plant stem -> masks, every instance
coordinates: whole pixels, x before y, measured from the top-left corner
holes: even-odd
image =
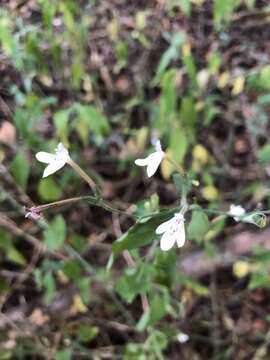
[[[96,189],[96,185],[94,181],[92,179],[77,163],[70,158],[67,163],[71,166],[76,173],[85,181],[86,181],[95,194],[97,193]]]
[[[165,156],[165,158],[163,159],[165,159],[171,164],[172,164],[181,176],[185,176],[185,172],[184,170],[176,161],[171,158],[167,156]]]
[[[41,205],[34,206],[25,210],[27,211],[26,216],[32,218],[39,217],[40,213],[49,209],[52,208],[69,204],[80,201],[86,201],[90,203],[92,205],[100,207],[107,211],[114,212],[120,214],[129,216],[135,218],[137,218],[137,216],[115,208],[106,202],[101,198],[99,198],[92,196],[78,196],[80,197],[75,197],[62,200],[45,204]]]

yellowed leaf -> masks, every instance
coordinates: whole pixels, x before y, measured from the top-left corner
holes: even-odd
[[[88,309],[87,308],[83,302],[83,301],[80,295],[79,294],[75,294],[73,298],[73,303],[70,309],[70,313],[73,315],[75,315],[79,313],[86,313]]]
[[[168,162],[170,161],[162,161],[160,169],[161,169],[161,173],[164,179],[167,180],[168,180],[170,176],[174,170],[174,169],[173,165]],[[171,149],[167,149],[166,153],[166,157],[171,158],[172,158],[172,153]]]
[[[63,271],[59,270],[57,273],[57,275],[58,279],[61,284],[67,284],[69,281],[68,277],[65,275]]]
[[[110,22],[107,27],[107,31],[109,36],[112,41],[116,41],[118,38],[120,27],[118,19],[115,16]]]
[[[207,150],[203,145],[199,144],[195,145],[192,152],[193,158],[196,161],[203,165],[207,164],[209,160],[209,154]]]
[[[201,172],[202,168],[201,164],[197,161],[195,160],[193,160],[192,163],[191,167],[194,172],[199,173]]]
[[[218,79],[218,87],[222,89],[228,85],[230,78],[230,74],[228,72],[224,72],[222,73],[221,73]]]
[[[209,201],[213,201],[217,200],[217,199],[219,195],[217,188],[212,185],[208,185],[202,189],[202,194],[205,199]]]
[[[243,92],[245,84],[245,78],[241,75],[239,76],[238,76],[233,80],[232,87],[232,92],[231,90],[232,95],[238,95]]]
[[[233,274],[238,278],[242,278],[246,276],[250,271],[250,267],[249,263],[245,261],[239,261],[241,260],[237,261],[236,261],[233,266]]]
[[[144,11],[138,11],[135,16],[135,18],[136,28],[140,30],[144,29],[146,25],[146,12]]]
[[[182,49],[183,56],[190,56],[191,52],[191,44],[188,42],[187,42],[183,44]]]

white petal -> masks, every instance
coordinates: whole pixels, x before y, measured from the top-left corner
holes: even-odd
[[[149,161],[149,157],[147,157],[143,159],[137,159],[135,160],[135,164],[139,166],[147,166]]]
[[[157,233],[155,234],[162,234],[168,230],[169,230],[169,229],[174,222],[175,221],[173,217],[172,219],[168,220],[169,221],[164,222],[158,226],[155,232]]]
[[[155,143],[155,148],[157,152],[163,152],[162,149],[160,140],[158,139]]]
[[[66,163],[65,161],[54,161],[50,163],[45,169],[43,174],[43,178],[44,178],[52,174],[62,168]]]
[[[147,169],[147,173],[148,177],[150,177],[154,175],[158,168],[162,160],[164,155],[163,152],[154,152],[156,153],[152,153],[149,157]]]
[[[56,152],[68,151],[67,150],[61,142],[57,145]]]
[[[185,241],[185,229],[184,222],[180,224],[179,225],[179,229],[176,234],[177,234],[176,240],[177,244],[178,247],[182,247],[184,245]]]
[[[162,251],[167,251],[171,249],[174,245],[176,240],[174,235],[173,237],[168,230],[167,232],[165,232],[161,238],[160,243],[160,247]]]
[[[55,155],[52,154],[47,152],[38,152],[36,155],[36,159],[41,162],[49,164],[50,163],[54,160],[55,156]]]
[[[244,208],[242,206],[238,205],[233,205],[233,203],[230,207],[230,209],[228,213],[229,215],[236,216],[243,216],[246,212]]]
[[[189,336],[187,334],[183,333],[179,333],[177,336],[177,340],[182,344],[188,341],[189,340]]]
[[[67,149],[66,149],[62,143],[59,143],[56,149],[56,155],[57,159],[61,160],[66,161],[69,159],[69,153]]]

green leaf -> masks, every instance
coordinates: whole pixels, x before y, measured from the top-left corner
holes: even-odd
[[[191,82],[192,86],[196,88],[197,86],[197,69],[195,64],[194,59],[192,55],[185,55],[187,56],[183,56],[183,62],[185,66],[188,76]]]
[[[165,252],[159,249],[160,250],[157,250],[154,262],[156,273],[155,279],[159,284],[164,285],[168,287],[172,286],[177,276],[177,274],[175,270],[176,262],[177,258],[176,253],[174,250],[167,251]]]
[[[168,295],[168,293],[164,292],[160,294],[157,293],[150,297],[149,306],[150,304],[150,314],[149,325],[153,325],[160,320],[166,315],[167,309],[169,306],[170,299]]]
[[[232,14],[233,14],[234,8],[238,5],[236,4],[240,2],[237,0],[214,0],[214,11],[213,9],[214,15],[214,24],[216,28],[216,29],[220,29],[222,22],[227,22]]]
[[[153,326],[167,314],[170,307],[170,298],[167,289],[164,289],[164,291],[157,293],[151,294],[149,301],[149,308],[144,312],[136,326],[137,331],[143,331],[149,326]]]
[[[43,278],[43,284],[46,290],[45,296],[45,300],[47,305],[51,304],[55,295],[56,289],[55,281],[53,276],[51,272],[47,272]]]
[[[91,283],[90,282],[90,278],[88,277],[80,277],[75,281],[76,285],[78,288],[80,292],[80,294],[85,305],[89,304],[90,298],[90,287]]]
[[[259,161],[264,163],[268,163],[270,160],[270,145],[269,143],[265,145],[257,151],[256,155]]]
[[[171,61],[176,60],[180,55],[179,49],[184,42],[186,38],[186,36],[184,32],[177,32],[171,39],[171,44],[169,48],[162,54],[160,61],[158,65],[157,71],[154,81],[153,79],[153,84],[156,85],[160,82],[160,80],[165,72]]]
[[[209,293],[209,291],[207,287],[198,282],[182,273],[179,273],[176,279],[178,283],[185,285],[188,288],[192,289],[197,295],[202,296],[207,296]]]
[[[226,216],[222,215],[219,216],[215,218],[211,221],[209,230],[205,236],[205,240],[208,241],[210,241],[216,238],[223,230],[225,226],[226,222]]]
[[[187,129],[187,135],[192,139],[194,136],[194,130],[197,123],[197,114],[196,112],[194,99],[190,96],[186,96],[182,98],[182,99],[180,111],[180,118],[182,126]]]
[[[79,328],[77,334],[79,341],[83,342],[87,342],[87,343],[95,339],[99,332],[99,328],[95,326],[85,325],[87,324],[81,324]]]
[[[192,212],[192,216],[191,221],[188,226],[188,231],[187,229],[188,234],[188,238],[191,240],[195,240],[200,243],[203,241],[204,237],[208,231],[210,227],[209,221],[207,215],[203,212],[199,210],[196,210]]]
[[[179,5],[181,9],[186,16],[189,16],[191,11],[191,4],[190,0],[179,0]]]
[[[249,285],[249,289],[263,288],[270,289],[270,283],[269,274],[267,271],[263,270],[259,271],[257,271],[252,273]]]
[[[12,248],[12,239],[11,234],[5,231],[1,230],[0,231],[0,249],[3,249],[4,251],[8,251],[11,246]]]
[[[115,256],[119,254],[123,251],[126,250],[136,249],[143,246],[147,245],[154,241],[158,239],[158,237],[155,233],[156,228],[163,222],[169,219],[174,214],[174,210],[170,210],[168,211],[164,211],[150,218],[147,218],[140,220],[127,231],[123,236],[113,243],[112,249]]]
[[[250,87],[255,89],[259,91],[266,91],[270,90],[270,66],[268,65],[264,67],[260,70],[260,71],[254,74],[251,74],[248,78],[248,83]]]
[[[66,226],[64,220],[61,215],[58,215],[49,225],[47,229],[45,230],[44,235],[44,239],[45,243],[49,250],[54,251],[60,249],[64,243],[66,236]]]
[[[72,358],[72,354],[71,350],[60,350],[62,351],[58,351],[55,355],[55,360],[71,360]]]
[[[159,115],[159,124],[158,126],[162,132],[164,131],[168,131],[173,120],[175,116],[176,110],[176,101],[177,97],[175,87],[176,69],[173,68],[165,72],[165,74],[163,75],[161,84],[162,90],[160,98]]]
[[[19,265],[23,265],[22,266],[26,265],[26,260],[22,254],[13,246],[9,248],[7,252],[7,258],[11,261]]]
[[[62,270],[65,275],[70,279],[74,281],[75,280],[79,278],[82,274],[82,268],[80,264],[77,260],[69,260],[71,261],[66,261],[63,265]]]
[[[72,246],[76,251],[81,252],[82,252],[88,247],[87,240],[86,238],[82,236],[77,234],[73,234],[70,238],[69,236],[69,241]]]
[[[116,285],[116,290],[126,301],[130,303],[138,294],[142,294],[148,291],[151,287],[151,280],[154,274],[154,269],[152,265],[147,263],[143,263],[137,268],[131,268],[127,269],[126,273],[119,279]]]
[[[57,134],[63,143],[68,143],[68,139],[70,128],[68,125],[72,108],[66,108],[68,109],[61,110],[55,113],[53,117],[53,121],[56,129]]]
[[[110,127],[107,119],[99,110],[92,106],[88,105],[74,104],[77,111],[77,116],[75,120],[75,127],[79,135],[85,144],[88,138],[88,132],[92,132],[96,137],[99,143],[108,132]]]
[[[47,177],[49,178],[42,179],[39,183],[38,188],[38,193],[42,200],[47,201],[54,201],[60,199],[62,196],[62,191],[61,189],[51,177]]]
[[[10,170],[16,181],[16,183],[20,185],[23,190],[25,190],[26,189],[27,181],[30,171],[30,166],[28,162],[23,153],[18,153],[13,159],[11,163]]]
[[[169,148],[171,149],[173,158],[176,162],[181,164],[183,161],[186,153],[188,149],[188,144],[189,146],[187,135],[186,135],[184,130],[177,124],[174,125],[170,135],[170,144]]]

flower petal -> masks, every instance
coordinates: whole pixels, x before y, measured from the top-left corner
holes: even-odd
[[[176,239],[177,245],[178,247],[182,247],[184,245],[185,241],[185,229],[184,222],[181,222],[179,225],[178,231],[176,233],[176,237],[177,235]]]
[[[236,205],[232,204],[231,206],[230,204],[230,209],[228,213],[228,214],[232,216],[236,216],[236,217],[245,215],[246,211],[245,210],[242,206],[238,205]]]
[[[47,163],[48,164],[52,162],[55,158],[55,155],[52,154],[47,152],[38,152],[36,155],[36,159],[41,162],[43,163]]]
[[[157,139],[155,143],[155,148],[157,152],[164,152],[162,150],[161,143],[159,139]]]
[[[147,169],[147,173],[148,177],[150,177],[154,175],[158,168],[162,160],[164,155],[163,152],[156,152],[149,155],[149,157]]]
[[[169,229],[174,222],[175,221],[174,218],[171,218],[171,219],[167,221],[162,223],[157,227],[155,232],[157,233],[155,234],[162,234],[168,230],[169,230]]]
[[[60,160],[62,161],[54,161],[49,164],[45,169],[43,174],[43,178],[44,178],[52,174],[62,168],[66,163],[67,162]]]
[[[149,161],[149,156],[143,159],[137,159],[135,160],[135,164],[139,166],[147,166]]]
[[[56,149],[56,155],[57,159],[62,160],[67,162],[69,158],[69,153],[67,149],[66,149],[62,143],[59,143]]]
[[[174,245],[176,240],[175,235],[172,236],[168,230],[167,232],[165,232],[161,238],[160,243],[160,247],[162,251],[167,251],[171,249]]]

